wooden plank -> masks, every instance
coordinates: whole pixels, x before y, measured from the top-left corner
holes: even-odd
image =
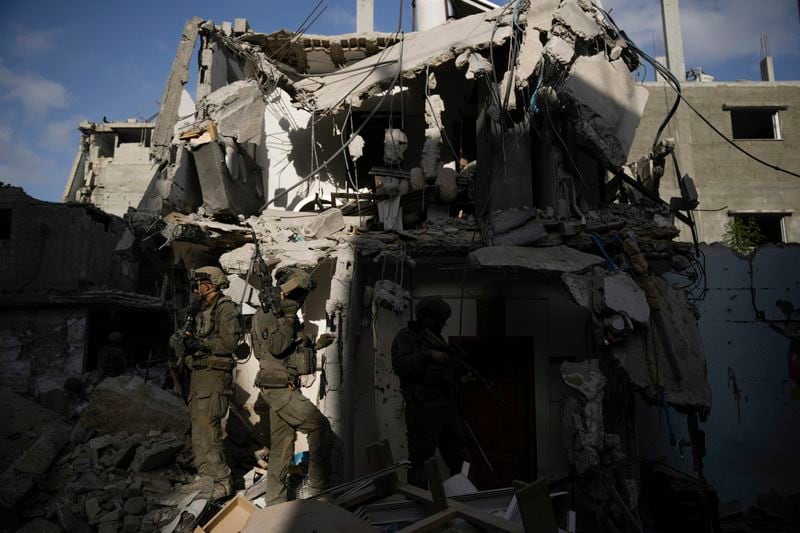
[[[547,480],[543,478],[531,484],[526,484],[517,480],[513,483],[515,490],[521,518],[526,531],[533,533],[555,533],[558,528],[549,492]]]
[[[366,488],[368,489],[336,498],[333,503],[343,508],[350,510],[373,501],[383,496],[373,487]]]
[[[522,533],[525,531],[521,524],[514,523],[499,517],[480,511],[460,502],[448,498],[446,502],[448,509],[456,511],[457,515],[472,524],[493,531],[498,531],[512,533]],[[421,503],[429,507],[433,507],[433,497],[430,492],[411,485],[402,484],[397,486],[396,492],[410,499]],[[536,532],[535,528],[528,531]]]
[[[456,518],[456,511],[452,509],[445,509],[412,524],[398,531],[398,533],[420,533],[437,530],[455,518]]]
[[[386,438],[381,441],[368,445],[365,449],[367,456],[371,472],[377,472],[393,465],[394,461],[389,442]],[[388,494],[394,491],[394,489],[398,482],[397,474],[393,472],[374,481],[373,484],[375,486],[377,494]]]

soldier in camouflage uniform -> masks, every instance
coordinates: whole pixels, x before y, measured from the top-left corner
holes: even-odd
[[[204,267],[192,271],[192,281],[200,301],[194,333],[187,332],[182,340],[187,354],[185,364],[190,371],[189,406],[192,429],[192,445],[195,465],[201,477],[213,479],[212,499],[228,496],[232,493],[231,471],[225,460],[221,422],[228,410],[228,399],[231,392],[232,370],[235,365],[233,354],[237,347],[241,334],[238,308],[232,300],[219,292],[229,285],[226,276],[218,267]]]
[[[463,462],[471,460],[465,442],[461,420],[455,405],[455,387],[458,377],[454,363],[447,353],[433,349],[425,339],[425,335],[434,335],[440,344],[446,344],[440,334],[451,313],[450,306],[439,297],[431,296],[422,299],[415,308],[417,320],[411,322],[396,335],[392,345],[392,363],[395,374],[399,377],[405,404],[405,417],[407,428],[409,456],[411,468],[408,474],[408,483],[423,488],[428,487],[424,464],[428,459],[434,456],[437,446],[452,476],[459,473]]]
[[[331,428],[328,420],[311,401],[300,392],[299,375],[315,371],[315,349],[329,345],[333,336],[323,335],[315,344],[310,338],[301,336],[302,326],[296,314],[306,297],[315,288],[315,283],[308,274],[298,269],[281,269],[276,274],[276,280],[281,290],[281,310],[259,309],[253,317],[252,326],[252,338],[254,355],[260,360],[260,369],[255,383],[260,389],[260,396],[269,407],[270,419],[270,450],[266,492],[267,504],[271,505],[287,501],[286,471],[294,453],[295,431],[307,434],[310,456],[308,476],[311,495],[324,491],[329,486],[331,451]]]

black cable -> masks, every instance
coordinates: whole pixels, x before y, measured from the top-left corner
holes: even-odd
[[[784,173],[793,177],[800,178],[800,173],[793,172],[763,160],[741,147],[716,127],[699,111],[686,99],[681,90],[680,83],[669,70],[638,47],[627,36],[616,24],[608,13],[595,5],[595,8],[603,14],[620,34],[629,46],[641,57],[648,62],[671,83],[668,84],[676,91],[676,101],[667,117],[657,132],[656,139],[653,146],[655,147],[661,133],[677,108],[678,103],[682,101],[710,128],[719,136],[738,151],[760,164],[776,171]]]
[[[265,203],[259,210],[262,211],[277,199],[284,196],[316,176],[319,171],[326,167],[344,151],[347,146],[356,138],[380,108],[386,98],[392,91],[402,71],[398,69],[390,85],[377,104],[359,127],[350,137],[337,151],[311,172],[292,186],[288,188]]]

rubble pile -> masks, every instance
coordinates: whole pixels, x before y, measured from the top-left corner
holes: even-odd
[[[192,480],[192,475],[174,465],[176,455],[185,449],[185,443],[172,434],[153,431],[144,434],[123,432],[101,434],[77,446],[56,463],[60,475],[67,479],[62,498],[74,516],[85,520],[91,526],[105,532],[120,532],[153,531],[160,524],[169,522],[179,510],[163,504],[163,498],[185,483]]]
[[[48,426],[31,428],[40,434],[0,476],[3,481],[0,499],[8,523],[26,523],[22,531],[133,532],[161,530],[175,520],[169,531],[182,531],[194,524],[207,504],[212,487],[195,478],[188,435],[189,425],[186,407],[180,399],[139,377],[123,376],[103,380],[94,388],[89,407],[70,429],[56,418]],[[41,418],[46,410],[7,392],[3,402],[12,402],[23,420],[26,413]],[[190,511],[194,519],[183,518],[185,523],[179,528],[182,513]]]

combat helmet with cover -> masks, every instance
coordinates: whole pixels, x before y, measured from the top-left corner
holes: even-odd
[[[191,280],[194,282],[198,282],[204,280],[208,280],[218,289],[225,289],[230,285],[227,277],[223,271],[220,268],[212,266],[206,266],[193,270],[191,273]]]

